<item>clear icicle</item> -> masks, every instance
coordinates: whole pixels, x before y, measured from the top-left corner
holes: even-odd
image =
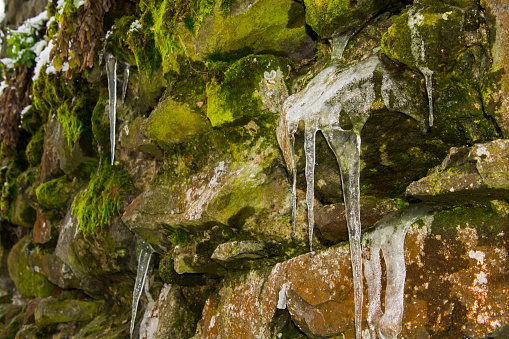
[[[152,248],[144,241],[140,239],[139,249],[138,266],[136,279],[135,284],[133,291],[132,314],[131,318],[130,331],[130,337],[132,337],[134,331],[137,311],[139,300],[143,291],[146,278],[150,262],[151,256],[153,252]]]
[[[406,234],[411,225],[431,211],[428,206],[416,205],[387,216],[377,223],[374,231],[365,236],[364,240],[369,248],[369,254],[364,261],[365,275],[368,287],[368,322],[371,339],[379,337],[383,339],[396,339],[401,330],[401,325],[403,313],[404,291],[406,272],[404,253],[404,243]],[[385,296],[385,313],[381,310],[382,273],[380,255],[380,249],[383,254],[386,266],[387,280]]]
[[[124,103],[128,85],[129,76],[130,70],[129,72],[130,65],[129,63],[125,63],[125,67],[123,76],[122,95],[122,103]]]
[[[294,154],[295,142],[295,138],[294,133],[290,133],[290,140],[289,149],[291,157],[292,177],[292,198],[291,202],[292,210],[292,236],[295,237],[296,235],[296,224],[297,202],[296,193],[297,173],[295,159]]]
[[[105,53],[106,43],[104,39],[103,44],[103,46],[100,52],[99,51],[98,60],[98,65],[101,66]]]
[[[346,219],[348,228],[354,288],[355,316],[355,322],[356,338],[360,339],[362,330],[363,281],[362,264],[361,233],[360,210],[360,152],[361,140],[360,135],[353,132],[345,131],[338,129],[330,129],[324,133],[330,147],[333,151],[337,159],[341,172],[343,192],[345,204]]]
[[[117,59],[112,55],[108,53],[106,56],[106,67],[108,82],[109,106],[109,113],[108,113],[110,125],[110,132],[111,154],[111,164],[114,165],[115,147],[115,129],[116,117],[117,85],[117,74],[116,76]]]
[[[315,157],[316,131],[317,133],[316,125],[312,124],[310,126],[306,125],[304,147],[306,160],[305,173],[306,181],[307,185],[306,200],[308,211],[308,233],[309,239],[310,251],[312,251],[312,246],[314,223],[314,179]]]

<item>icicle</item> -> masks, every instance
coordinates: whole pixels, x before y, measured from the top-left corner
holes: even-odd
[[[424,41],[421,34],[417,28],[422,24],[424,17],[415,7],[413,7],[408,13],[408,25],[411,30],[411,51],[419,71],[424,74],[429,106],[429,127],[433,126],[434,117],[433,114],[432,87],[432,79],[433,71],[427,67],[425,49]]]
[[[106,44],[104,39],[103,43],[103,46],[100,52],[99,51],[98,60],[98,65],[101,66],[105,53]]]
[[[310,251],[312,251],[312,246],[314,223],[314,179],[315,157],[315,150],[316,138],[317,126],[308,120],[308,123],[305,127],[305,136],[304,147],[306,160],[305,173],[306,180],[307,184],[306,201],[308,210],[308,233],[309,239]]]
[[[340,166],[347,224],[348,228],[354,288],[355,316],[355,322],[356,338],[360,339],[362,330],[363,279],[362,266],[361,232],[360,211],[360,152],[361,140],[360,135],[353,132],[343,130],[336,128],[331,128],[328,130],[323,131],[330,147],[333,151]]]
[[[426,67],[424,67],[419,70],[423,73],[423,74],[425,78],[425,81],[428,98],[429,106],[429,127],[433,126],[434,119],[433,112],[433,106],[432,91],[433,93],[432,84],[432,79],[433,71]]]
[[[346,32],[336,33],[332,34],[332,47],[331,60],[339,60],[341,59],[346,48],[349,42],[352,38],[360,29],[360,26],[350,30]]]
[[[130,330],[130,337],[132,337],[134,330],[136,318],[138,304],[142,293],[148,270],[150,262],[151,256],[153,252],[152,248],[145,241],[141,240],[139,246],[140,244],[140,251],[138,259],[138,266],[136,279],[135,284],[133,291],[132,312]]]
[[[111,164],[114,165],[115,145],[115,134],[116,112],[116,104],[117,96],[116,92],[117,84],[116,68],[117,62],[116,58],[110,54],[106,54],[106,67],[108,82],[109,104],[109,112],[110,132],[111,154]]]
[[[364,260],[365,275],[368,286],[368,322],[371,339],[376,339],[377,335],[383,339],[396,339],[401,330],[401,325],[403,313],[404,289],[406,271],[404,255],[404,243],[406,234],[411,225],[432,210],[427,206],[413,206],[384,218],[376,224],[374,231],[365,236],[364,240],[369,248],[369,256]],[[381,309],[382,274],[380,258],[380,250],[382,250],[386,266],[387,278],[385,297],[385,314]]]
[[[291,202],[292,210],[292,236],[295,237],[296,235],[296,222],[297,204],[296,191],[297,173],[295,160],[294,153],[295,141],[295,137],[294,133],[290,133],[290,140],[289,149],[291,158],[292,176],[292,198]]]
[[[129,71],[130,65],[129,63],[125,63],[124,75],[123,76],[122,95],[122,103],[124,103],[127,90],[128,83],[129,77]]]

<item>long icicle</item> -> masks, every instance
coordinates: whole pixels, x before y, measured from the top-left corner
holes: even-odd
[[[109,111],[108,113],[110,125],[110,132],[111,154],[111,164],[114,165],[115,147],[115,134],[116,112],[116,107],[117,95],[116,91],[117,87],[117,74],[116,76],[117,59],[112,55],[108,53],[106,56],[106,67],[108,82],[109,106]]]
[[[132,311],[130,329],[130,337],[132,338],[135,326],[136,318],[138,304],[142,293],[146,278],[150,262],[151,256],[153,252],[152,248],[148,245],[145,241],[141,240],[140,245],[140,253],[138,259],[138,266],[136,279],[135,284],[133,291]]]
[[[308,231],[310,251],[312,251],[313,232],[314,226],[314,179],[315,157],[315,149],[317,128],[316,124],[308,124],[305,128],[305,136],[304,147],[306,160],[305,173],[307,185],[306,200],[308,211]]]
[[[355,314],[355,330],[357,339],[361,339],[362,331],[363,280],[362,265],[361,233],[360,210],[360,152],[361,140],[360,135],[353,132],[333,128],[325,132],[326,138],[329,145],[335,154],[341,171],[342,185],[345,204],[346,219],[348,228],[354,290]]]
[[[295,155],[295,137],[294,133],[290,133],[290,142],[289,147],[291,159],[292,175],[292,198],[291,202],[292,212],[292,237],[296,237],[296,224],[297,204],[296,190],[297,176],[297,172],[295,158],[294,153]]]

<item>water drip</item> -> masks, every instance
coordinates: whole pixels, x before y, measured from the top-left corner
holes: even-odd
[[[106,56],[106,69],[108,81],[109,106],[109,110],[108,114],[110,125],[110,132],[111,154],[111,164],[114,165],[115,147],[115,134],[116,112],[116,107],[117,95],[116,91],[117,87],[117,74],[116,76],[117,59],[112,55],[108,53]]]
[[[375,230],[365,236],[363,242],[367,243],[369,251],[364,262],[365,275],[368,287],[368,320],[370,339],[375,339],[379,337],[383,339],[396,339],[401,330],[401,325],[403,313],[404,291],[406,272],[404,253],[404,243],[406,234],[411,225],[431,211],[430,207],[423,205],[416,205],[385,217],[375,225]],[[387,280],[385,296],[385,313],[381,310],[382,273],[380,257],[380,249],[383,254],[386,266]]]
[[[122,95],[122,103],[124,103],[128,85],[129,75],[130,71],[129,73],[130,64],[129,63],[125,63],[125,67],[123,76]]]
[[[137,274],[135,283],[133,291],[132,312],[130,330],[130,337],[132,337],[134,331],[137,311],[139,300],[144,289],[144,286],[149,266],[151,257],[153,250],[146,242],[140,239],[139,248],[139,252]]]

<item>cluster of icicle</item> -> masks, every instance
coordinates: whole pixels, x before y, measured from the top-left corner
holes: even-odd
[[[385,217],[376,224],[374,230],[363,237],[366,247],[364,263],[364,271],[368,289],[368,314],[369,338],[374,339],[378,337],[384,339],[396,339],[401,330],[401,325],[403,313],[404,291],[406,272],[404,253],[404,243],[406,234],[411,225],[428,214],[431,210],[427,205],[415,205]],[[385,263],[387,280],[385,295],[385,313],[381,310],[382,272],[380,257],[380,251],[382,251]]]
[[[112,166],[114,164],[115,148],[116,138],[115,134],[116,122],[117,90],[117,60],[113,54],[101,52],[105,54],[106,66],[105,64],[108,82],[108,93],[109,97],[108,108],[108,114],[110,126],[111,161]],[[129,70],[130,64],[126,63],[125,65],[122,88],[122,103],[124,103],[127,90],[129,75]],[[99,57],[99,65],[102,61],[102,54]]]
[[[312,250],[314,219],[314,178],[316,133],[320,130],[335,155],[340,168],[347,223],[348,227],[354,286],[356,338],[361,338],[363,291],[360,209],[360,151],[361,143],[360,132],[368,118],[377,97],[373,77],[375,71],[382,76],[381,94],[384,106],[389,110],[401,112],[413,117],[419,124],[422,130],[426,131],[426,119],[420,113],[419,103],[408,99],[412,97],[405,85],[400,83],[393,78],[392,73],[379,58],[376,54],[351,67],[343,70],[337,65],[330,66],[321,72],[301,91],[289,97],[284,104],[277,133],[279,143],[293,177],[292,190],[292,205],[293,231],[295,235],[296,205],[296,182],[295,137],[300,122],[304,122],[305,128],[304,134],[305,172],[307,186],[306,199],[308,214],[308,233],[310,249]],[[353,128],[347,131],[340,126],[341,114],[347,114],[347,118],[352,124]],[[395,90],[399,91],[396,100],[392,94]],[[337,59],[341,57],[343,51],[339,51]],[[341,43],[343,49],[347,43]]]
[[[132,338],[135,326],[137,310],[138,305],[142,292],[143,292],[151,257],[153,252],[154,252],[150,245],[141,239],[140,238],[139,245],[139,252],[137,274],[135,283],[133,291],[132,310],[130,329],[130,337]]]

